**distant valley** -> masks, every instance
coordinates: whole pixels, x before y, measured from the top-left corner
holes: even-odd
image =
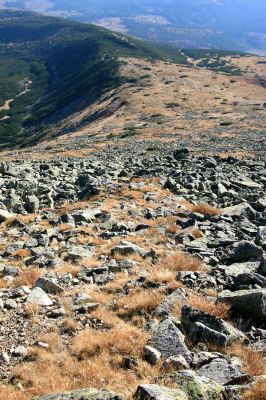
[[[80,0],[73,2],[69,0],[50,0],[45,1],[33,0],[29,1],[23,0],[0,0],[0,7],[23,9],[69,18],[80,21],[94,23],[110,29],[131,35],[154,42],[163,43],[176,47],[185,48],[211,48],[244,51],[262,55],[266,53],[266,30],[265,26],[266,12],[266,5],[264,0],[218,0],[186,0],[145,0],[141,2],[137,0],[129,0],[125,2],[121,0],[108,1],[104,0]]]

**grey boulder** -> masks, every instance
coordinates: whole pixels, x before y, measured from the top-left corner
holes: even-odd
[[[172,356],[177,356],[182,355],[186,360],[189,364],[191,361],[191,354],[185,343],[184,335],[181,332],[176,326],[171,319],[166,319],[157,325],[154,329],[152,335],[152,346],[159,350],[163,357],[168,358]]]
[[[244,317],[249,318],[261,323],[266,323],[266,289],[251,289],[249,290],[240,290],[233,292],[227,290],[220,293],[219,297],[219,301],[225,302],[230,305],[233,311],[239,314]]]
[[[85,389],[69,392],[64,392],[56,394],[44,396],[41,396],[34,399],[36,400],[120,400],[124,399],[120,395],[113,393],[109,391],[93,389],[94,388],[87,388],[89,389]]]
[[[189,399],[187,395],[182,390],[178,389],[176,389],[168,388],[164,386],[160,386],[153,384],[148,384],[144,385],[140,385],[137,390],[137,391],[134,396],[134,400],[187,400]]]
[[[200,376],[204,376],[214,380],[222,385],[236,385],[245,383],[249,381],[250,379],[249,375],[242,371],[238,365],[231,363],[224,359],[216,359],[208,364],[203,366],[197,371]]]

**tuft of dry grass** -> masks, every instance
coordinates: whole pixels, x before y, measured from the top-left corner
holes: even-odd
[[[31,251],[28,249],[20,249],[16,251],[13,255],[13,256],[18,258],[22,260],[31,256]]]
[[[199,213],[204,215],[208,215],[217,216],[221,214],[221,211],[215,207],[211,206],[207,204],[202,203],[202,204],[191,205],[189,206],[189,210],[192,212]]]
[[[117,305],[119,308],[118,315],[122,317],[127,316],[132,317],[132,316],[141,314],[143,312],[150,314],[155,310],[164,298],[165,296],[164,294],[157,291],[151,291],[147,292],[142,289],[140,289],[122,298],[117,301]]]
[[[80,266],[71,264],[72,263],[66,262],[61,266],[59,266],[56,270],[57,273],[69,274],[70,273],[74,278],[80,271]]]
[[[77,329],[78,328],[78,324],[74,319],[70,318],[67,318],[63,320],[60,325],[60,332],[63,334],[70,334],[74,333]]]
[[[0,388],[1,392],[1,399],[6,400],[28,400],[27,394],[24,393],[20,390],[14,388],[14,387],[9,386],[7,387],[2,387]]]
[[[259,381],[255,386],[252,386],[252,388],[245,392],[242,397],[241,400],[265,400],[266,398],[266,382],[264,379],[263,381]]]
[[[228,319],[230,314],[230,307],[227,305],[220,303],[217,304],[209,301],[206,297],[197,293],[192,293],[188,299],[186,299],[186,304],[192,305],[191,306],[209,314],[218,317],[216,318]],[[173,313],[177,318],[181,318],[181,310],[184,305],[184,302],[177,300],[174,308]]]
[[[226,304],[222,303],[214,303],[210,301],[204,296],[197,293],[194,293],[189,297],[188,302],[191,306],[197,308],[202,311],[222,319],[228,319],[230,314],[230,306]]]
[[[159,283],[163,283],[161,284],[167,283],[171,283],[175,281],[176,276],[175,272],[167,269],[157,268],[153,268],[150,273],[148,279],[150,282]]]
[[[196,257],[194,257],[180,251],[176,251],[171,255],[165,258],[161,261],[160,266],[163,266],[168,269],[168,270],[177,272],[180,271],[206,271],[206,266],[202,264],[201,260]]]
[[[91,329],[88,329],[81,332],[75,337],[72,348],[73,353],[81,360],[82,360],[97,356],[107,352],[110,355],[132,356],[141,357],[143,348],[149,338],[149,334],[134,326],[121,322],[120,324],[115,326],[112,330],[98,332],[95,335],[95,330]]]
[[[226,352],[230,355],[239,357],[243,362],[243,368],[249,375],[253,376],[257,376],[264,375],[266,372],[266,365],[262,354],[251,347],[246,347],[240,344],[234,344],[228,348]]]
[[[42,274],[40,270],[35,268],[31,269],[22,271],[19,277],[15,279],[14,283],[15,287],[26,286],[33,287],[38,279]]]
[[[113,328],[118,325],[121,324],[121,319],[112,311],[105,307],[101,307],[94,311],[90,314],[91,318],[95,318],[104,322],[104,324],[111,328]]]
[[[176,224],[172,223],[168,225],[166,229],[166,234],[173,234],[171,235],[177,234],[178,230],[179,230]]]
[[[7,288],[10,284],[10,282],[1,278],[0,281],[0,289],[2,289]]]
[[[194,229],[190,232],[196,240],[197,239],[198,239],[203,237],[204,235],[200,229]]]
[[[73,226],[69,224],[65,223],[63,223],[59,225],[58,228],[59,232],[62,233],[70,230],[73,229]]]

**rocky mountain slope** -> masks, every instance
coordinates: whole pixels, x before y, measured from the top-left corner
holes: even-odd
[[[225,52],[160,49],[99,28],[33,14],[3,12],[0,17],[0,99],[0,137],[2,148],[13,147],[0,153],[0,400],[264,400],[266,396],[266,230],[265,97],[265,58]]]
[[[212,157],[197,157],[173,143],[151,151],[146,142],[130,140],[124,147],[114,145],[82,158],[54,156],[50,161],[5,161],[0,166],[1,193],[0,294],[1,333],[0,350],[1,399],[15,400],[37,399],[42,400],[145,399],[220,400],[265,398],[265,353],[266,321],[265,300],[266,292],[265,245],[266,177],[265,160]]]

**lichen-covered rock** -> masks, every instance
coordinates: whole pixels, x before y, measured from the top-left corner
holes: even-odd
[[[86,388],[88,389],[84,389],[70,392],[63,392],[56,394],[50,395],[37,397],[35,400],[123,400],[122,396],[119,395],[112,392],[103,390],[99,390],[92,388]]]
[[[232,385],[247,383],[250,379],[249,375],[243,372],[239,366],[235,364],[224,359],[216,359],[208,364],[203,366],[198,370],[198,374],[212,379],[219,383],[223,385]]]
[[[191,370],[184,370],[179,372],[167,375],[169,378],[178,384],[183,391],[188,395],[189,400],[231,400],[226,394],[225,389],[222,385],[218,383],[213,380],[203,376],[200,376],[195,372]]]
[[[142,385],[138,387],[137,391],[134,396],[134,400],[189,400],[188,396],[182,390],[169,388],[163,386],[159,386],[154,384],[148,384],[146,385]]]

